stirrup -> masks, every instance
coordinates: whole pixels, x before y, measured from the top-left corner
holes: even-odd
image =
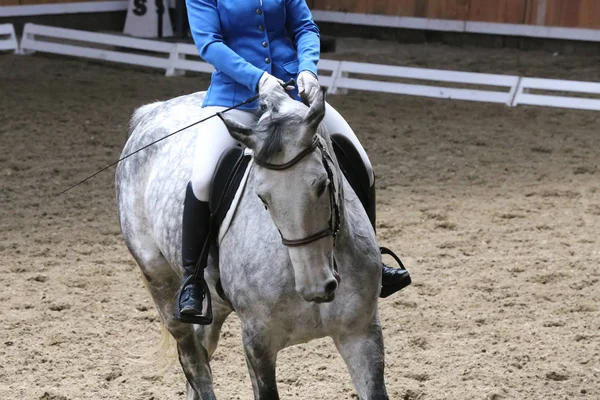
[[[400,266],[402,270],[406,270],[406,269],[404,265],[400,259],[393,251],[386,247],[380,247],[380,251],[382,255],[384,254],[392,256],[394,259]]]
[[[203,325],[207,325],[211,324],[213,320],[212,307],[211,297],[210,292],[208,285],[205,280],[202,280],[202,284],[205,296],[206,302],[206,312],[202,315],[188,316],[190,315],[182,315],[179,305],[181,300],[181,296],[183,291],[182,289],[186,287],[190,280],[194,279],[194,275],[190,275],[189,277],[185,279],[177,295],[175,306],[174,318],[182,322],[187,323]],[[204,307],[204,300],[203,305]]]
[[[386,254],[392,256],[396,262],[400,265],[400,270],[405,272],[405,276],[404,276],[402,281],[394,285],[381,286],[379,298],[386,298],[410,285],[413,282],[408,271],[398,256],[389,249],[385,247],[380,247],[381,254]]]

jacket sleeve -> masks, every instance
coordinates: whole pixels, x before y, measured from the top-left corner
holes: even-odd
[[[216,4],[216,0],[186,0],[187,9],[190,28],[195,44],[198,49],[201,58],[236,81],[255,92],[260,78],[264,71],[256,67],[241,57],[224,43],[220,25],[220,21]]]
[[[286,0],[286,27],[288,31],[292,36],[297,49],[298,54],[299,66],[298,71],[308,70],[317,76],[317,66],[320,56],[320,32],[317,26],[313,20],[311,12],[305,0]]]

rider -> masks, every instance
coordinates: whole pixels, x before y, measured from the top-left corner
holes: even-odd
[[[298,86],[286,88],[294,98],[300,100],[299,95],[311,105],[320,89],[317,72],[317,65],[320,55],[320,36],[305,0],[186,0],[188,16],[192,35],[201,57],[215,68],[204,102],[200,118],[204,118],[242,102],[256,94],[267,93],[294,77]],[[204,296],[203,265],[196,266],[208,234],[209,210],[209,189],[214,170],[223,151],[236,144],[221,119],[212,118],[202,123],[202,130],[197,137],[191,180],[187,187],[183,213],[182,262],[185,273],[178,306],[180,314],[189,318],[200,317],[198,323],[202,323],[202,303]],[[373,168],[365,151],[350,127],[339,113],[327,104],[323,121],[329,132],[342,134],[351,140],[361,156],[370,176],[371,196],[367,212],[371,217],[375,211],[374,180]],[[411,283],[408,271],[403,268],[392,268],[383,264],[382,287],[388,287],[388,295]],[[228,111],[228,115],[249,126],[257,121],[257,101]],[[197,267],[202,269],[194,276]]]

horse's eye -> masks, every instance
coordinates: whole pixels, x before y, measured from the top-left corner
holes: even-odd
[[[259,195],[257,195],[263,204],[266,211],[268,208],[268,206],[265,200]]]
[[[260,105],[260,109],[263,111],[265,111],[267,108],[267,104],[265,103],[261,103]]]
[[[320,197],[325,191],[329,183],[329,179],[324,179],[317,184],[317,196],[319,196]]]

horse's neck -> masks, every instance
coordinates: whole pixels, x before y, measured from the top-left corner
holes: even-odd
[[[334,252],[335,257],[339,264],[340,269],[340,273],[352,271],[353,279],[364,279],[368,280],[378,267],[380,258],[379,248],[374,231],[366,212],[362,204],[347,180],[343,177],[344,196],[340,210],[341,216],[340,230],[337,237]]]

